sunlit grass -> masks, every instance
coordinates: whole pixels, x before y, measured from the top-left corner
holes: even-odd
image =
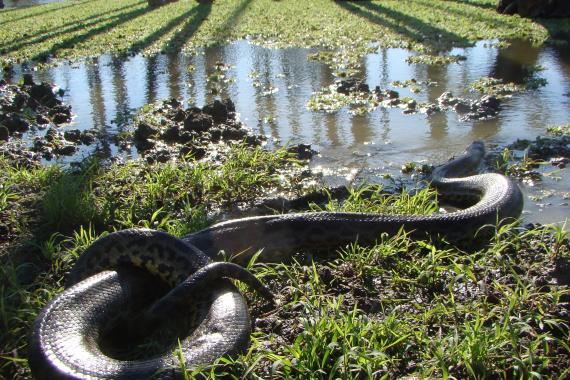
[[[273,152],[237,144],[229,150],[226,158],[214,164],[190,160],[160,164],[149,164],[143,161],[130,161],[124,164],[104,164],[92,159],[85,160],[81,165],[64,168],[56,166],[19,166],[0,154],[1,205],[0,214],[0,227],[4,233],[0,241],[0,354],[0,378],[27,378],[26,355],[27,337],[31,324],[41,308],[62,289],[66,274],[77,257],[86,247],[103,234],[113,230],[131,227],[146,227],[164,230],[178,236],[200,229],[212,222],[205,215],[232,203],[251,201],[273,189],[285,186],[288,191],[294,187],[288,180],[296,175],[298,164],[284,148]]]
[[[242,356],[221,359],[211,366],[189,372],[189,378],[199,373],[207,378],[227,377],[232,379],[249,378],[448,378],[561,378],[567,376],[570,354],[567,310],[568,286],[550,280],[567,266],[569,254],[568,235],[560,228],[541,228],[521,231],[515,224],[499,228],[486,248],[463,251],[451,246],[438,247],[430,242],[411,240],[405,232],[392,237],[385,236],[375,247],[364,247],[354,244],[341,249],[337,258],[269,265],[258,263],[251,269],[272,288],[280,301],[277,309],[268,311],[261,300],[251,299],[253,314],[258,318],[251,346]],[[397,202],[423,212],[430,212],[434,203],[425,203],[426,194],[402,197],[384,195],[389,201],[378,201],[382,194],[371,195],[355,189],[346,205],[331,201],[326,210],[363,210],[385,212],[387,203]]]
[[[499,254],[494,247],[472,253],[451,250],[441,251],[423,243],[413,245],[404,234],[384,241],[373,248],[352,247],[351,253],[331,262],[318,262],[306,265],[295,263],[291,265],[257,266],[258,275],[270,282],[282,303],[278,310],[260,315],[250,349],[242,356],[221,359],[209,368],[199,370],[207,379],[222,376],[239,380],[246,373],[251,378],[448,378],[518,378],[563,377],[568,375],[568,322],[565,312],[568,287],[541,283],[540,269],[556,260],[547,246],[519,257],[516,249]],[[533,243],[551,234],[546,230],[533,230],[520,234],[511,230],[517,249],[529,250]],[[364,258],[375,271],[364,273],[354,271],[356,262]],[[498,237],[501,245],[507,242]]]
[[[279,304],[274,310],[245,289],[256,324],[250,346],[243,355],[222,358],[212,365],[201,368],[186,368],[188,379],[200,374],[207,378],[368,378],[417,377],[494,378],[567,377],[570,354],[567,309],[569,290],[561,275],[568,267],[569,249],[568,236],[561,227],[524,230],[514,224],[499,227],[487,247],[462,250],[442,242],[414,240],[403,230],[395,236],[380,236],[377,245],[365,248],[356,243],[340,248],[334,257],[312,256],[309,251],[289,263],[250,265],[250,269],[275,292]],[[1,375],[10,378],[29,378],[26,359],[27,335],[37,312],[62,289],[66,274],[82,251],[105,232],[135,226],[158,228],[179,235],[199,229],[212,222],[205,217],[208,208],[254,197],[279,184],[277,172],[291,164],[284,149],[274,153],[236,146],[228,161],[209,167],[193,161],[150,165],[139,161],[105,166],[91,160],[74,169],[11,166],[8,158],[0,157],[2,180],[11,195],[7,200],[9,207],[1,211],[2,221],[14,234],[1,245],[0,292]],[[431,189],[397,195],[386,194],[377,186],[363,186],[351,189],[345,201],[331,199],[326,205],[311,205],[311,211],[343,211],[430,214],[438,209],[437,196]],[[62,180],[73,187],[74,197],[91,200],[86,215],[76,207],[86,208],[82,202],[66,202],[61,213],[47,212],[55,206]],[[94,209],[97,217],[87,220]]]
[[[521,38],[542,44],[549,36],[548,29],[568,31],[568,25],[556,20],[543,25],[524,18],[499,15],[494,10],[494,0],[480,0],[467,2],[420,0],[382,2],[378,1],[340,2],[329,0],[296,1],[244,0],[218,1],[211,4],[200,4],[193,0],[182,0],[157,8],[150,8],[144,0],[107,1],[103,0],[80,0],[55,3],[36,7],[0,11],[0,49],[2,63],[32,59],[42,60],[50,56],[70,58],[98,55],[105,52],[156,51],[170,51],[222,43],[236,39],[250,37],[262,43],[275,45],[316,46],[335,49],[350,48],[350,50],[365,48],[369,42],[379,42],[384,46],[403,46],[422,51],[435,51],[453,46],[465,46],[482,39],[500,39]]]

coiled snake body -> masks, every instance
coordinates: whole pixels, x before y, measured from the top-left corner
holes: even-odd
[[[367,245],[375,242],[382,233],[394,234],[401,228],[434,235],[441,234],[452,240],[473,236],[481,226],[520,217],[523,200],[518,186],[505,176],[498,174],[484,174],[455,179],[476,167],[485,154],[482,142],[474,142],[464,155],[436,169],[432,175],[432,185],[445,194],[470,195],[478,200],[473,206],[455,212],[424,216],[326,212],[318,213],[301,213],[243,218],[220,223],[180,239],[152,230],[126,230],[110,234],[94,242],[78,260],[70,275],[67,289],[50,303],[36,319],[30,339],[29,362],[35,377],[43,379],[141,379],[146,378],[167,379],[179,377],[182,370],[178,359],[173,353],[176,343],[159,355],[138,360],[117,359],[101,348],[105,331],[125,305],[144,297],[138,284],[144,281],[127,270],[116,269],[132,264],[155,273],[174,288],[169,295],[154,304],[138,326],[144,330],[155,315],[174,313],[172,309],[180,305],[198,314],[193,317],[196,326],[180,334],[180,348],[186,368],[210,363],[220,356],[240,351],[247,345],[251,327],[247,306],[242,296],[227,278],[236,278],[246,282],[269,299],[271,294],[252,275],[235,264],[214,262],[221,251],[234,256],[233,262],[244,265],[262,248],[258,261],[283,261],[302,248],[334,249],[354,241]],[[191,293],[191,306],[182,302]]]

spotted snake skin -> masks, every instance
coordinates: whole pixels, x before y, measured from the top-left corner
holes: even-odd
[[[179,239],[162,232],[144,229],[133,229],[111,233],[92,244],[78,260],[69,276],[67,288],[46,306],[37,318],[30,337],[29,364],[36,379],[171,379],[181,377],[181,364],[173,352],[178,346],[176,341],[161,353],[140,359],[125,360],[114,357],[101,348],[105,330],[131,301],[145,297],[144,280],[130,271],[128,265],[134,265],[153,273],[172,288],[174,303],[166,295],[164,305],[155,303],[154,308],[167,311],[158,313],[170,315],[173,306],[194,312],[194,326],[180,336],[180,348],[186,369],[208,364],[221,356],[240,352],[247,346],[251,329],[251,322],[245,300],[228,278],[238,278],[269,298],[268,290],[248,272],[232,266],[212,264],[223,259],[222,254],[230,255],[234,263],[245,266],[260,249],[257,262],[284,262],[298,251],[316,248],[333,250],[356,241],[363,245],[374,244],[383,233],[396,234],[402,227],[419,235],[443,235],[450,241],[473,237],[483,225],[496,225],[497,221],[518,219],[522,211],[523,199],[517,184],[501,174],[490,173],[457,178],[473,170],[484,156],[484,143],[474,142],[463,155],[434,170],[430,183],[442,193],[455,194],[469,194],[479,199],[473,206],[458,211],[424,216],[333,212],[303,213],[249,217],[225,221]]]

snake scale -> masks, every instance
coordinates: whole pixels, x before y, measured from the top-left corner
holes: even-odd
[[[294,253],[304,249],[334,249],[355,241],[365,245],[373,244],[382,233],[395,234],[402,228],[422,234],[444,235],[450,240],[472,237],[484,225],[496,225],[497,221],[518,218],[522,210],[523,198],[517,184],[503,175],[491,173],[465,176],[476,168],[485,154],[483,142],[476,141],[469,146],[465,154],[434,170],[430,181],[441,193],[451,195],[466,195],[477,200],[472,206],[457,211],[426,216],[328,212],[247,217],[219,223],[179,239],[165,233],[143,229],[132,229],[112,233],[94,242],[77,261],[69,276],[66,290],[49,303],[37,318],[30,337],[29,362],[34,376],[39,379],[170,379],[181,377],[181,366],[173,351],[179,346],[186,368],[210,363],[220,356],[241,351],[248,344],[251,324],[247,306],[242,296],[228,279],[240,279],[268,298],[272,298],[270,292],[251,274],[236,264],[219,262],[220,251],[231,254],[235,263],[244,265],[262,248],[258,261],[275,262],[286,260]],[[152,305],[129,322],[133,329],[148,332],[162,319],[167,321],[177,313],[192,320],[193,326],[179,333],[180,346],[175,342],[162,352],[139,359],[116,357],[103,347],[106,332],[131,302],[147,298],[144,276],[133,273],[132,265],[156,274],[173,290]]]

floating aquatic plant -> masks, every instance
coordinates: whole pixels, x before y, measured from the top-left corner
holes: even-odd
[[[352,114],[362,114],[373,111],[378,106],[379,102],[373,93],[359,92],[352,92],[348,94],[345,94],[337,92],[337,85],[333,84],[320,91],[313,94],[307,104],[307,108],[312,111],[324,111],[328,113],[335,112],[344,107],[349,107],[353,108],[349,112]]]
[[[447,65],[453,63],[457,63],[468,59],[464,56],[460,55],[439,55],[419,54],[421,55],[416,55],[406,58],[406,62],[410,64],[416,64],[439,65]]]

